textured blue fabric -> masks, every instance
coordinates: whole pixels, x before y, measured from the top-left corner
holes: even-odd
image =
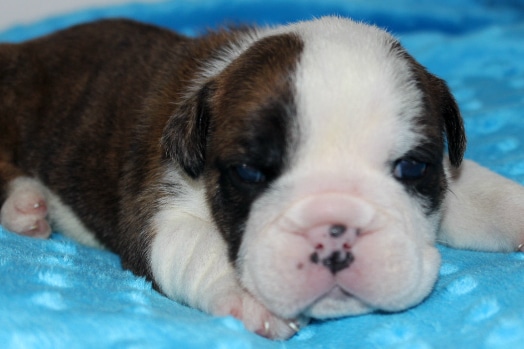
[[[464,251],[440,247],[443,257],[439,280],[432,294],[420,305],[403,312],[392,314],[381,313],[313,323],[287,342],[270,341],[247,332],[236,319],[213,317],[169,300],[152,290],[151,284],[127,271],[122,270],[119,258],[112,253],[82,246],[56,233],[47,241],[28,239],[0,229],[0,345],[4,348],[164,348],[469,348],[518,348],[524,346],[524,253],[507,254]],[[447,80],[461,107],[468,129],[469,145],[467,156],[524,185],[524,1],[456,0],[401,0],[393,2],[369,0],[337,1],[205,1],[179,1],[95,9],[13,28],[0,34],[0,41],[20,41],[80,22],[106,17],[129,17],[176,29],[191,35],[224,23],[281,23],[328,14],[338,14],[386,27],[397,35],[414,56],[431,70]]]

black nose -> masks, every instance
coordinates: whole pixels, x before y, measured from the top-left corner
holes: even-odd
[[[335,274],[340,271],[350,266],[354,259],[354,257],[351,252],[345,251],[334,251],[330,256],[323,259],[322,264],[331,271],[332,274]]]

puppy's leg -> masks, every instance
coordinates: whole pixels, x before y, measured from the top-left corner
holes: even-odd
[[[440,233],[439,241],[453,247],[471,249],[491,251],[509,251],[524,250],[524,187],[501,176],[471,161],[465,160],[460,168],[450,175],[449,191],[444,204],[444,214]]]
[[[151,266],[154,279],[164,293],[171,298],[215,315],[223,316],[230,315],[242,320],[247,329],[266,337],[283,339],[292,336],[296,331],[297,323],[279,318],[266,309],[262,304],[241,287],[238,281],[233,267],[228,259],[226,245],[221,236],[212,223],[187,213],[181,213],[177,210],[167,210],[158,215],[155,220],[156,234],[153,240],[151,254]]]
[[[19,234],[39,238],[46,238],[50,236],[51,232],[50,226],[46,219],[47,215],[47,206],[43,191],[41,187],[36,180],[26,177],[18,177],[7,183],[6,198],[0,210],[0,223],[7,229]]]

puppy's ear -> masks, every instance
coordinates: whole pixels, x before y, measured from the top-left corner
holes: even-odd
[[[466,138],[463,121],[458,106],[445,81],[437,77],[430,73],[402,48],[402,46],[397,41],[393,46],[410,64],[416,76],[418,77],[421,88],[428,94],[430,103],[439,115],[443,124],[444,132],[446,137],[450,162],[454,167],[459,167],[463,159],[466,146]]]
[[[439,109],[438,111],[443,119],[448,148],[449,158],[452,165],[456,167],[459,167],[463,159],[466,146],[466,138],[463,121],[458,106],[447,85],[444,81],[434,76],[432,76],[433,83],[435,87],[438,100],[437,106]]]
[[[165,153],[179,164],[190,177],[197,178],[203,172],[205,164],[207,137],[211,113],[210,104],[210,99],[213,89],[211,83],[207,83],[201,88],[185,99],[177,108],[168,121],[163,131],[162,144]]]

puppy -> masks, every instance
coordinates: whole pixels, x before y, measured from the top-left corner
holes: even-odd
[[[495,251],[516,251],[524,244],[524,188],[469,161],[463,161],[465,135],[459,110],[445,83],[416,62],[392,36],[378,28],[340,18],[331,17],[274,28],[221,30],[192,39],[156,27],[125,20],[111,20],[82,25],[21,44],[0,45],[0,180],[1,224],[18,234],[46,238],[54,228],[88,245],[108,248],[121,256],[123,266],[150,279],[158,290],[175,300],[217,315],[232,315],[242,320],[247,328],[268,338],[288,338],[311,318],[325,319],[375,311],[398,311],[418,304],[430,293],[437,277],[440,260],[435,241],[457,247]]]

